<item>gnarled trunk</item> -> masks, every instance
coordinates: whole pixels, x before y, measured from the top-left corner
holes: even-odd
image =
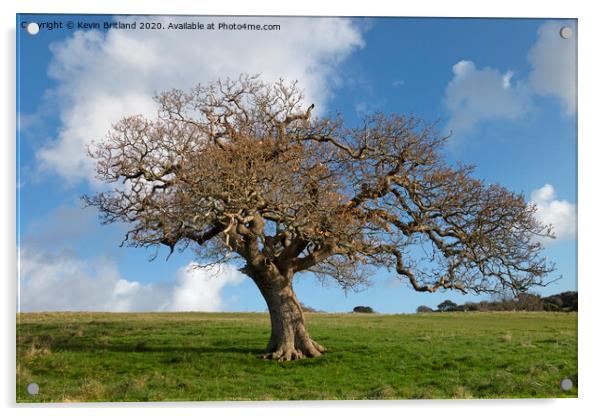
[[[270,273],[253,273],[252,278],[257,285],[267,304],[271,321],[271,335],[265,351],[264,358],[286,361],[309,357],[318,357],[327,350],[311,338],[306,330],[302,308],[292,289],[292,276],[287,278],[278,273]]]

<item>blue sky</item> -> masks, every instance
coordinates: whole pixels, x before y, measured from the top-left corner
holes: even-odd
[[[20,21],[50,22],[158,21],[167,22],[176,20],[279,23],[280,32],[123,31],[43,29],[35,37],[18,28],[18,164],[20,275],[20,310],[221,310],[262,311],[266,309],[257,289],[231,266],[214,273],[189,267],[195,260],[191,252],[177,253],[167,261],[163,250],[154,262],[148,262],[151,251],[118,247],[125,229],[121,225],[99,226],[95,211],[81,209],[80,196],[100,189],[84,150],[89,140],[100,140],[120,115],[139,113],[151,115],[154,110],[151,99],[153,92],[175,87],[187,88],[223,75],[236,76],[241,72],[262,73],[265,79],[298,79],[310,103],[314,101],[320,114],[339,111],[351,125],[358,122],[363,114],[375,111],[411,113],[438,123],[442,133],[454,132],[444,152],[448,161],[477,165],[475,175],[491,183],[500,183],[537,204],[542,221],[553,223],[559,239],[546,244],[545,255],[556,264],[559,281],[537,291],[544,294],[576,289],[576,81],[576,22],[571,20],[370,18],[366,19],[274,18],[152,18],[58,15],[20,15]],[[323,286],[310,275],[299,276],[294,285],[301,301],[319,310],[345,312],[358,305],[370,305],[380,313],[413,312],[421,303],[433,307],[445,299],[463,302],[480,298],[447,292],[418,294],[384,270],[373,279],[373,285],[359,292],[343,293],[334,283]],[[563,26],[573,27],[572,39],[561,39],[558,31]]]

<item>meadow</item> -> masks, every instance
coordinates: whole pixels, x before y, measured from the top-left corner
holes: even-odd
[[[395,315],[306,313],[306,321],[311,335],[330,351],[320,358],[282,363],[258,359],[269,338],[269,316],[264,313],[75,313],[21,313],[17,315],[17,341],[16,394],[18,402],[175,401],[268,400],[443,399],[565,397],[577,397],[577,314],[542,312],[466,312]],[[35,396],[27,393],[28,383],[38,383],[40,392]],[[572,379],[573,388],[563,392],[559,383],[566,378]]]

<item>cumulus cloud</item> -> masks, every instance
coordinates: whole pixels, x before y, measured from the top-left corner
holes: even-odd
[[[573,237],[576,231],[576,222],[577,214],[576,205],[564,200],[557,199],[556,191],[553,186],[549,184],[545,184],[544,186],[533,191],[531,195],[531,203],[537,206],[536,218],[544,224],[552,224],[554,233],[556,236],[556,240],[560,240]]]
[[[123,236],[123,227],[103,227],[99,225],[96,212],[91,209],[82,209],[75,205],[61,205],[45,215],[28,223],[22,231],[19,254],[19,307],[21,311],[53,311],[57,310],[88,311],[220,311],[230,308],[230,300],[224,298],[223,290],[228,285],[238,285],[245,278],[234,266],[226,264],[202,267],[192,261],[183,267],[166,271],[164,277],[154,272],[154,281],[149,283],[149,277],[142,271],[136,276],[125,276],[120,272],[116,261],[120,256],[118,245]],[[146,261],[139,270],[148,270]]]
[[[225,77],[237,78],[240,73],[261,74],[266,81],[274,81],[280,78],[299,81],[299,85],[305,90],[307,102],[315,102],[318,111],[323,111],[337,81],[339,64],[356,49],[363,46],[361,30],[349,19],[340,18],[234,17],[201,17],[194,20],[205,24],[218,20],[226,23],[243,22],[257,24],[280,24],[280,31],[231,31],[215,30],[143,31],[139,30],[77,31],[67,39],[51,46],[52,58],[48,75],[59,84],[49,95],[59,106],[60,125],[57,138],[38,151],[37,156],[42,168],[59,174],[65,179],[73,181],[93,178],[92,164],[85,155],[86,145],[93,139],[102,139],[112,124],[125,115],[138,114],[153,116],[156,110],[152,97],[155,92],[173,88],[187,89],[197,84]],[[188,18],[146,17],[165,24]]]
[[[193,262],[178,270],[175,283],[154,283],[144,284],[135,280],[128,280],[120,275],[115,263],[107,258],[100,257],[90,260],[80,260],[68,252],[63,252],[56,254],[25,249],[20,251],[19,304],[19,311],[99,311],[122,312],[147,311],[204,311],[213,312],[225,310],[228,306],[222,295],[222,289],[227,285],[235,285],[241,283],[245,277],[232,265],[217,265],[209,267],[201,267]]]
[[[574,114],[576,110],[577,77],[576,72],[577,57],[576,52],[576,29],[573,24],[568,24],[562,22],[552,21],[543,24],[538,30],[538,39],[528,53],[528,60],[532,67],[529,79],[530,86],[537,94],[554,96],[560,100],[566,114]],[[563,26],[571,27],[573,36],[567,40],[558,35]]]
[[[479,68],[473,61],[461,60],[452,67],[453,78],[446,87],[443,103],[449,115],[449,120],[445,130],[452,130],[456,136],[468,135],[480,123],[497,120],[508,121],[516,120],[528,113],[533,106],[533,98],[537,96],[552,96],[561,101],[565,115],[572,115],[576,109],[576,34],[570,39],[563,39],[559,33],[562,26],[570,26],[577,33],[572,24],[552,21],[539,26],[538,38],[527,54],[527,59],[531,66],[531,72],[523,79],[515,79],[515,73],[511,69],[504,72],[498,69],[487,67]]]
[[[461,60],[452,67],[453,78],[447,86],[444,98],[444,104],[451,117],[446,128],[457,134],[470,133],[478,122],[494,120],[512,120],[521,117],[530,107],[527,91],[522,83],[512,83],[513,71],[503,73],[496,69],[487,67],[479,69],[472,61]]]
[[[217,265],[210,267],[201,267],[195,263],[191,263],[178,271],[176,284],[173,289],[171,297],[171,301],[166,310],[177,311],[192,311],[196,310],[213,311],[218,311],[223,310],[224,304],[223,299],[219,296],[222,288],[227,284],[240,284],[244,279],[244,275],[232,266],[228,265]]]

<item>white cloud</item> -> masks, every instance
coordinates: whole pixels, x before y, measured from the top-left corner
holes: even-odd
[[[456,136],[470,133],[480,123],[496,120],[516,121],[531,110],[533,96],[552,96],[560,99],[565,114],[572,115],[576,109],[576,38],[564,39],[559,34],[560,30],[566,23],[551,21],[540,26],[538,30],[538,38],[527,54],[527,59],[533,69],[525,79],[514,80],[515,71],[509,70],[503,73],[498,69],[489,67],[479,68],[470,60],[461,60],[452,67],[453,78],[447,85],[443,101],[445,107],[449,115],[449,120],[445,130],[452,130]],[[575,28],[568,24],[576,34]]]
[[[85,310],[100,311],[218,311],[229,309],[232,298],[224,299],[223,289],[228,285],[239,285],[245,278],[235,267],[227,264],[201,268],[193,262],[176,270],[166,272],[165,277],[153,272],[153,278],[163,282],[148,282],[149,276],[142,272],[133,279],[122,275],[119,271],[115,259],[123,258],[117,247],[122,237],[122,229],[113,226],[108,228],[99,225],[96,212],[91,209],[82,209],[74,205],[61,205],[44,216],[30,222],[22,231],[19,255],[19,306],[21,311]],[[146,261],[139,270],[148,270]],[[91,234],[95,238],[90,242]]]
[[[447,86],[444,98],[444,104],[450,115],[450,119],[445,130],[450,130],[459,135],[471,132],[477,123],[493,120],[513,120],[520,117],[529,110],[530,102],[527,91],[522,83],[511,84],[513,71],[502,73],[496,69],[487,67],[480,69],[471,61],[461,60],[454,65],[452,69],[454,76]]]
[[[196,264],[192,263],[187,266],[179,270],[177,276],[177,283],[173,289],[172,300],[166,310],[179,311],[192,311],[196,310],[213,311],[218,311],[223,310],[224,303],[219,294],[224,285],[229,284],[238,284],[242,282],[245,277],[240,272],[231,266],[227,265],[218,265],[211,267],[205,267],[201,268]]]
[[[561,101],[565,113],[570,115],[576,112],[576,94],[577,90],[576,79],[576,64],[577,60],[576,49],[576,31],[574,26],[565,22],[550,21],[543,24],[538,30],[538,39],[528,53],[528,60],[533,68],[529,78],[530,85],[537,94],[555,96]],[[573,36],[566,40],[559,35],[562,26],[568,26],[572,28]]]
[[[103,311],[120,312],[143,311],[206,311],[213,312],[225,310],[228,306],[222,297],[222,289],[227,285],[236,285],[244,281],[244,276],[232,266],[226,265],[201,268],[193,262],[178,270],[175,283],[148,284],[127,280],[121,276],[114,262],[106,258],[96,258],[92,260],[78,260],[70,253],[65,251],[59,254],[23,249],[20,253],[19,310],[24,312],[29,311]]]
[[[533,191],[531,195],[531,203],[537,206],[536,218],[544,224],[552,224],[554,233],[557,241],[575,236],[577,214],[576,205],[564,200],[556,199],[557,197],[554,187],[549,184],[545,184],[544,186]]]
[[[237,77],[241,73],[261,73],[264,80],[273,81],[278,79],[297,80],[305,91],[307,101],[316,103],[317,111],[323,111],[337,81],[337,67],[349,54],[363,45],[361,31],[348,19],[335,18],[235,17],[201,17],[194,20],[207,23],[213,21],[281,24],[281,31],[200,31],[196,30],[172,31],[110,30],[106,34],[95,31],[76,31],[72,37],[51,46],[53,56],[49,71],[49,76],[58,82],[57,88],[50,93],[51,99],[58,103],[61,123],[57,138],[38,152],[37,156],[43,169],[56,172],[71,181],[93,178],[92,162],[86,157],[85,147],[92,139],[101,140],[112,124],[124,115],[135,114],[155,115],[155,107],[152,96],[155,92],[173,88],[185,89],[221,77]],[[155,21],[190,20],[185,18],[149,17]]]
[[[514,74],[514,72],[512,71],[508,71],[503,75],[502,80],[502,86],[505,90],[506,89],[510,88],[511,84],[511,80]]]

